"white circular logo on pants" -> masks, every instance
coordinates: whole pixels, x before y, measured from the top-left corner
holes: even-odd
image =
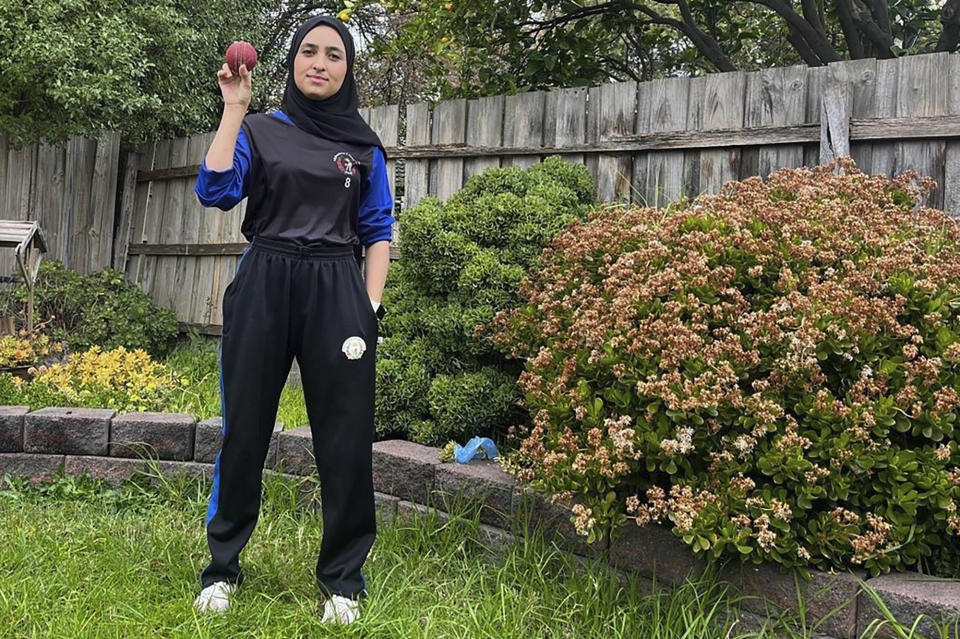
[[[367,348],[365,342],[360,336],[351,336],[345,340],[342,346],[342,350],[348,359],[356,359],[360,358]]]

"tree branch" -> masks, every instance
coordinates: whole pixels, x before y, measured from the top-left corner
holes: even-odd
[[[854,0],[854,2],[860,5],[859,10],[853,17],[854,21],[858,28],[876,47],[878,56],[882,58],[890,58],[894,57],[892,50],[894,42],[889,30],[885,31],[874,20],[870,8],[863,4],[863,0]]]
[[[718,70],[724,72],[737,70],[736,66],[724,52],[714,37],[699,28],[686,0],[671,0],[668,4],[676,4],[680,11],[683,21],[681,30],[706,57],[716,66]],[[637,9],[651,16],[660,16],[650,8],[642,5],[632,5]]]
[[[792,44],[806,64],[810,66],[824,66],[824,64],[803,38],[794,28],[789,27],[788,41]]]
[[[685,0],[654,0],[664,4],[674,4],[679,7],[683,18],[682,22],[662,15],[647,6],[630,2],[614,1],[599,5],[584,7],[550,20],[541,21],[535,20],[527,20],[518,24],[534,26],[528,33],[535,33],[539,31],[564,25],[574,21],[611,12],[626,11],[639,12],[648,18],[647,22],[670,27],[684,34],[705,57],[720,71],[733,71],[738,69],[724,52],[717,41],[699,28]]]
[[[747,0],[747,1],[764,6],[772,10],[783,18],[791,29],[795,29],[799,37],[802,37],[823,64],[841,60],[840,56],[825,37],[816,31],[816,29],[801,16],[794,11],[792,7],[783,0]]]
[[[524,26],[529,25],[537,27],[528,32],[533,33],[550,29],[596,15],[602,15],[608,12],[612,5],[619,5],[619,2],[611,2],[604,5],[587,6],[549,20],[527,20],[517,23],[517,26]]]
[[[843,31],[846,43],[852,59],[861,59],[866,57],[863,45],[860,39],[860,35],[854,20],[852,0],[836,0],[835,6],[839,22]]]
[[[864,0],[868,6],[873,20],[881,31],[887,34],[891,34],[891,28],[889,14],[889,8],[886,0]]]
[[[636,28],[633,33],[629,30],[624,31],[621,36],[625,42],[628,51],[627,58],[627,63],[630,64],[630,51],[632,50],[639,62],[636,66],[641,69],[638,77],[638,81],[646,81],[652,79],[651,68],[653,65],[649,52],[636,36],[634,32],[638,31]]]
[[[938,52],[954,52],[960,42],[960,0],[947,0],[943,8],[940,19],[943,28],[935,50]]]
[[[825,29],[820,17],[817,5],[816,0],[801,0],[802,9],[804,18],[821,36],[826,37]]]
[[[605,68],[616,70],[625,74],[630,80],[637,81],[641,81],[641,76],[635,72],[631,65],[627,64],[623,61],[609,56],[602,56],[599,60],[605,63]],[[608,72],[607,74],[612,80],[619,81],[624,80]]]

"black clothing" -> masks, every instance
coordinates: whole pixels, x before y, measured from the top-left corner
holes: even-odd
[[[366,579],[360,571],[376,537],[375,505],[372,472],[372,446],[374,435],[375,360],[378,323],[350,246],[305,246],[257,236],[239,261],[235,277],[226,290],[223,303],[223,330],[220,345],[221,389],[224,440],[214,467],[214,486],[207,517],[207,536],[212,559],[200,575],[203,588],[219,580],[242,584],[239,555],[249,539],[258,520],[262,474],[282,390],[294,356],[299,362],[321,489],[323,535],[316,567],[316,580],[322,592],[358,599],[366,596]]]
[[[251,164],[248,179],[248,204],[240,231],[249,241],[256,235],[312,243],[360,246],[358,215],[362,185],[372,171],[374,146],[356,145],[305,134],[298,128],[268,114],[254,114],[244,117],[243,129],[251,150]]]
[[[362,145],[379,146],[386,160],[386,152],[379,137],[362,118],[358,111],[358,97],[353,73],[355,53],[354,42],[347,28],[338,18],[330,16],[316,16],[304,22],[293,36],[287,58],[288,73],[281,107],[300,128],[314,135],[328,139]],[[294,81],[294,62],[301,43],[306,34],[320,25],[327,25],[336,29],[340,35],[346,49],[347,71],[342,85],[336,94],[322,100],[311,99],[303,94]]]

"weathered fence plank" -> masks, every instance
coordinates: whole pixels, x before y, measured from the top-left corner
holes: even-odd
[[[509,147],[538,148],[543,146],[544,119],[546,92],[541,91],[510,95],[505,97],[504,114],[503,147]],[[538,153],[526,155],[513,155],[505,159],[501,166],[513,166],[519,168],[524,168],[539,162],[542,156]]]
[[[582,145],[586,143],[587,88],[581,87],[575,87],[550,91],[547,95],[548,111],[546,121],[546,130],[548,134],[545,138],[544,144],[560,148],[577,145]],[[584,154],[577,153],[562,156],[564,160],[571,163],[583,163]]]
[[[923,56],[908,56],[899,59],[896,117],[914,118],[947,115],[950,111],[949,101],[949,83],[945,81],[950,65],[950,53],[937,53]],[[896,144],[896,159],[893,172],[898,174],[911,169],[923,175],[934,178],[939,186],[923,204],[937,208],[943,207],[943,192],[946,143],[944,139],[919,141],[903,141]]]
[[[808,66],[799,65],[788,67],[767,69],[747,74],[746,82],[744,118],[743,122],[746,127],[780,126],[805,124],[807,91],[806,80]],[[803,164],[803,146],[791,144],[766,147],[754,147],[742,150],[740,177],[755,175],[766,177],[774,170],[785,167],[797,167]]]
[[[684,130],[687,115],[689,92],[689,84],[685,78],[667,78],[639,84],[638,92],[637,134],[677,132]],[[684,194],[683,175],[684,152],[680,150],[652,151],[637,155],[633,167],[633,191],[640,203],[649,206],[663,206]]]
[[[416,205],[419,201],[429,193],[429,160],[411,160],[405,161],[405,173],[403,210],[408,210]],[[406,113],[406,145],[421,145],[430,143],[430,111],[428,103],[419,103],[407,106]]]
[[[433,143],[446,144],[465,144],[466,117],[467,103],[465,99],[444,101],[434,108],[431,139]],[[442,200],[446,200],[463,186],[463,158],[439,158],[431,161],[431,184],[436,186],[431,193]]]
[[[468,100],[465,143],[469,146],[480,146],[499,147],[502,143],[502,137],[504,117],[504,95],[493,96]],[[496,156],[468,158],[464,159],[464,183],[473,175],[479,173],[488,168],[500,166],[500,158]]]
[[[597,123],[597,139],[602,142],[632,135],[636,132],[637,83],[631,81],[604,84],[600,86]],[[599,154],[597,162],[596,188],[598,197],[601,201],[629,203],[632,177],[632,161],[629,153]]]

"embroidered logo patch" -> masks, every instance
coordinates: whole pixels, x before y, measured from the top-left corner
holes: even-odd
[[[356,172],[356,161],[348,152],[339,152],[334,157],[335,164],[338,168],[346,177],[343,185],[345,189],[350,188],[351,182],[351,178]]]
[[[348,152],[339,152],[334,157],[335,164],[340,171],[346,175],[355,175],[357,162]]]
[[[366,343],[360,336],[351,336],[344,341],[341,349],[342,351],[348,359],[358,359],[362,356],[366,349]]]

